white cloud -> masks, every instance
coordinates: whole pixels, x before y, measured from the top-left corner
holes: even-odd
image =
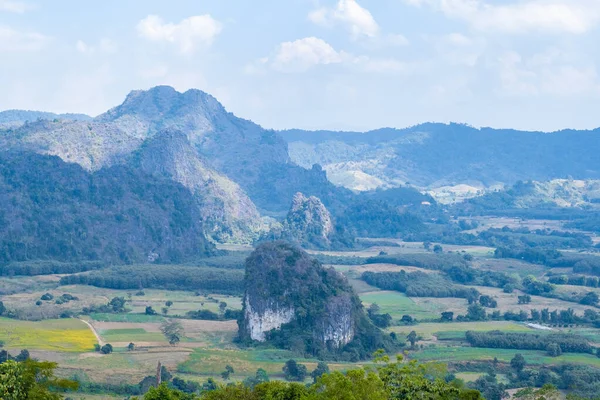
[[[545,95],[561,97],[591,95],[600,96],[600,85],[595,65],[588,63],[581,63],[577,64],[567,55],[557,49],[550,49],[544,52],[525,58],[513,51],[506,52],[497,58],[497,66],[501,84],[499,92],[504,95],[515,96],[530,96]]]
[[[41,50],[50,39],[46,36],[35,32],[23,32],[15,30],[7,26],[0,26],[0,52],[29,52]]]
[[[494,4],[489,0],[403,0],[408,4],[416,6],[428,5],[452,18],[463,20],[477,30],[488,32],[499,32],[517,34],[532,32],[582,34],[594,28],[600,19],[600,2],[596,0],[522,0],[500,5]]]
[[[99,51],[99,52],[108,54],[113,53],[117,51],[118,47],[113,41],[107,38],[102,38],[96,47],[88,44],[82,40],[78,40],[75,46],[77,51],[83,54],[91,55]]]
[[[385,44],[387,44],[393,46],[406,46],[410,44],[409,40],[403,35],[399,34],[389,34],[385,36],[384,40]]]
[[[353,38],[368,37],[372,38],[378,35],[380,30],[379,26],[368,9],[362,7],[354,0],[339,0],[337,4],[334,8],[320,8],[310,13],[309,18],[313,23],[324,26],[332,26],[338,23],[345,24],[350,31]]]
[[[348,56],[343,52],[338,52],[329,44],[323,40],[315,37],[308,37],[298,40],[282,43],[279,45],[271,65],[277,70],[295,72],[303,71],[320,64],[332,64],[341,63]]]
[[[31,10],[35,8],[34,6],[25,2],[20,1],[6,0],[0,0],[0,11],[4,11],[18,13],[23,13],[27,11]]]
[[[200,45],[207,46],[211,45],[216,36],[222,31],[222,24],[213,18],[208,13],[204,15],[194,16],[184,19],[177,24],[171,23],[166,23],[158,16],[154,15],[150,15],[138,23],[137,28],[139,35],[151,41],[170,43],[177,46],[182,53],[191,53]]]

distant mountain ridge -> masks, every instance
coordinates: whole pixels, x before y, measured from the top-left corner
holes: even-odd
[[[206,235],[211,241],[252,243],[265,228],[261,213],[280,213],[286,210],[295,193],[299,190],[331,202],[337,201],[347,193],[331,184],[320,169],[307,170],[292,163],[288,154],[287,144],[274,130],[267,130],[250,121],[239,118],[230,113],[211,95],[195,89],[181,93],[169,86],[159,86],[148,90],[132,91],[122,104],[95,118],[62,118],[51,113],[12,112],[3,114],[6,120],[27,119],[26,123],[0,129],[0,148],[5,151],[23,151],[59,157],[65,162],[78,164],[89,172],[94,173],[115,166],[123,166],[140,169],[147,174],[177,182],[192,192],[199,206]]]
[[[38,120],[53,120],[55,119],[77,121],[85,121],[93,119],[90,116],[83,114],[65,113],[67,114],[57,114],[49,112],[34,111],[28,110],[8,110],[0,112],[0,129],[5,128],[12,128],[20,126],[28,122],[34,122]]]
[[[542,181],[571,177],[575,179],[600,179],[600,129],[585,131],[566,130],[550,133],[484,128],[478,129],[462,124],[427,123],[404,129],[385,128],[367,132],[345,132],[289,130],[280,132],[283,138],[288,141],[290,156],[294,162],[306,168],[316,163],[321,165],[332,182],[351,189],[366,190],[401,186],[409,183],[420,188],[432,188],[463,183],[475,186],[511,185],[520,180],[533,180]]]

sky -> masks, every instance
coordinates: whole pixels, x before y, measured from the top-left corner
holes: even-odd
[[[169,84],[181,92],[194,87],[214,95],[230,112],[272,129],[300,128],[362,131],[384,127],[402,128],[424,122],[459,122],[477,126],[551,131],[568,128],[589,129],[600,127],[600,80],[597,73],[600,60],[600,0],[157,0],[105,0],[101,2],[74,0],[0,0],[0,108],[84,113],[95,116],[121,103],[129,91]]]

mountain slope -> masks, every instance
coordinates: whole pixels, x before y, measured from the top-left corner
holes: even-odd
[[[189,189],[194,195],[198,202],[207,236],[218,242],[249,242],[257,236],[262,227],[261,217],[255,206],[239,186],[225,176],[207,167],[190,144],[186,136],[179,132],[167,131],[159,134],[147,140],[133,156],[129,164],[135,168],[153,175],[174,180]]]
[[[488,187],[499,184],[512,184],[520,180],[534,180],[543,181],[570,176],[577,179],[600,179],[600,159],[596,156],[600,150],[600,128],[593,131],[578,131],[568,130],[550,133],[507,130],[497,130],[489,128],[476,129],[465,125],[428,123],[401,130],[387,128],[363,133],[318,131],[312,132],[294,130],[279,132],[289,143],[291,159],[306,168],[315,163],[321,164],[328,174],[329,180],[353,189],[370,189],[374,187],[394,187],[408,182],[419,187],[438,187],[460,183]]]
[[[108,168],[92,174],[77,165],[63,162],[59,157],[19,152],[0,152],[0,263],[44,259],[67,261],[99,260],[112,263],[129,263],[155,261],[164,262],[176,262],[195,256],[203,256],[212,252],[214,247],[204,238],[199,210],[191,194],[182,186],[170,180],[160,179],[123,166]]]

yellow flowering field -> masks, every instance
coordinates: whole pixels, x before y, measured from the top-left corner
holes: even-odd
[[[96,338],[87,325],[76,319],[45,320],[41,321],[22,321],[4,318],[0,318],[0,340],[4,342],[6,347],[13,348],[22,348],[42,350],[49,350],[71,352],[81,352],[92,351],[96,342]]]

